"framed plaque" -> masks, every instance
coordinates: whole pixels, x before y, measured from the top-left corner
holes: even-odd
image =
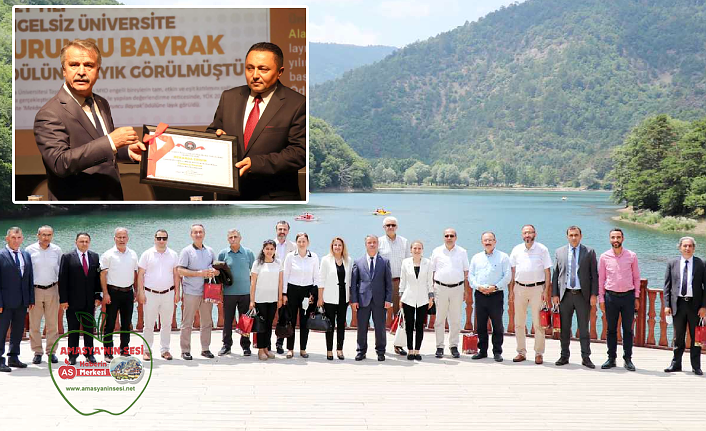
[[[156,186],[239,195],[239,174],[234,165],[238,160],[236,137],[225,135],[218,137],[211,133],[199,132],[169,127],[161,129],[157,126],[143,125],[144,136],[157,136],[145,143],[146,149],[140,163],[140,182]]]

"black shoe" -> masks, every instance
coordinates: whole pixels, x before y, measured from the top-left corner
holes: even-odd
[[[377,360],[381,362],[384,361],[385,361],[385,357],[384,353],[377,353]]]
[[[27,364],[21,362],[18,358],[13,356],[14,357],[8,357],[7,364],[9,367],[20,368],[27,368]]]
[[[86,355],[86,360],[90,363],[94,364],[98,362],[97,361],[94,355],[88,355],[87,357]]]
[[[595,369],[595,364],[590,360],[591,359],[587,357],[582,359],[582,365],[590,369]]]
[[[243,356],[247,357],[251,356],[252,353],[250,349],[248,348],[249,349],[244,349],[243,352]]]
[[[636,371],[636,368],[632,362],[631,359],[624,359],[624,368],[629,371]]]
[[[414,357],[415,360],[420,361],[422,360],[422,358],[421,354],[415,354]]]
[[[76,365],[77,362],[76,357],[69,357],[69,365]]]
[[[355,361],[361,361],[367,358],[365,353],[358,353],[355,357]]]
[[[497,362],[503,362],[503,358],[501,354],[494,354],[494,361]]]
[[[457,348],[458,347],[451,347],[450,350],[451,353],[453,358],[460,358],[460,354]]]
[[[276,350],[277,354],[284,354],[284,350],[282,346],[276,346]]]
[[[201,356],[211,359],[215,357],[214,356],[209,350],[206,350],[201,352]]]
[[[193,359],[189,352],[185,353],[182,353],[181,356],[183,360],[191,360]]]
[[[332,353],[330,356],[328,353],[326,359],[330,361],[333,361],[334,358]]]
[[[121,353],[120,356],[123,357],[129,357],[132,356],[128,353]]]
[[[403,356],[407,355],[407,352],[402,348],[404,347],[396,346],[395,345],[394,351],[395,349],[395,353],[401,356]]]
[[[8,373],[12,371],[10,367],[9,367],[3,363],[4,364],[0,364],[0,372],[6,372]]]
[[[409,360],[413,360],[415,359],[415,355],[413,354],[407,354],[407,359]]]
[[[601,369],[608,369],[616,367],[616,364],[615,359],[613,359],[609,358],[603,365],[602,363]]]
[[[42,355],[40,354],[35,354],[32,361],[33,364],[41,364],[42,360]]]
[[[569,363],[569,358],[562,356],[555,362],[556,367],[557,366],[561,366],[565,365]]]
[[[223,346],[219,351],[218,354],[218,356],[222,356],[231,353],[231,351],[230,347]]]
[[[703,371],[699,368],[695,368],[697,369],[693,369],[694,374],[698,376],[702,376],[703,375]]]
[[[438,358],[443,358],[443,348],[437,348],[436,350],[435,357]]]
[[[471,357],[471,359],[475,360],[484,359],[482,358],[487,358],[487,353],[479,352],[475,354]]]
[[[682,369],[681,365],[676,363],[677,362],[672,361],[669,367],[665,369],[664,368],[664,372],[669,373],[674,372],[678,372],[682,371]]]
[[[104,355],[104,357],[106,362],[111,362],[113,359],[115,357],[111,354],[108,354]]]
[[[58,363],[58,359],[56,355],[55,354],[51,354],[50,357],[51,363],[56,364]]]

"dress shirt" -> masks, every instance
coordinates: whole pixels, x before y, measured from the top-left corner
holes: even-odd
[[[241,245],[236,253],[229,247],[220,251],[217,261],[224,261],[232,273],[232,284],[229,285],[223,284],[223,295],[248,295],[250,291],[250,273],[254,263],[255,259],[253,251]]]
[[[540,243],[536,242],[528,249],[523,242],[514,247],[510,255],[510,265],[515,268],[515,281],[525,284],[530,284],[545,281],[545,269],[552,268],[552,261],[547,247]]]
[[[30,255],[33,268],[34,280],[34,285],[46,286],[54,284],[58,281],[59,269],[62,252],[60,247],[52,243],[45,249],[42,249],[38,241],[25,249]]]
[[[465,281],[466,276],[465,271],[469,271],[469,264],[466,250],[460,246],[456,245],[449,251],[445,245],[441,245],[433,250],[431,257],[432,269],[434,273],[434,280],[446,284],[454,284]]]
[[[66,83],[64,83],[63,87],[68,94],[75,100],[86,115],[89,120],[93,126],[97,129],[94,118],[89,105],[85,102],[86,98],[82,97],[83,96],[73,94],[68,88]],[[117,149],[111,137],[108,132],[101,112],[99,108],[98,104],[95,103],[95,97],[94,99],[94,108],[99,119],[101,128],[103,130],[103,134],[108,137],[109,141],[114,153],[116,153]]]
[[[20,263],[20,267],[21,275],[25,274],[24,273],[25,262],[20,248],[18,248],[17,251],[17,255]],[[10,256],[12,259],[14,264],[15,260],[15,251],[10,248],[9,245],[6,245],[6,249],[10,252]]]
[[[127,247],[125,252],[121,252],[114,246],[101,255],[100,260],[101,271],[107,271],[107,284],[123,288],[132,286],[134,283],[134,277],[135,273],[138,269],[138,257],[134,251]]]
[[[290,241],[285,240],[282,244],[276,241],[276,259],[283,265],[287,254],[297,249],[296,244]]]
[[[566,288],[570,290],[581,290],[580,281],[578,275],[578,263],[580,251],[580,245],[574,248],[570,244],[568,247],[567,262],[568,264],[566,276]],[[571,275],[573,272],[575,275],[575,287],[571,288]],[[575,253],[576,259],[573,259],[574,254],[573,250],[576,249]]]
[[[257,303],[269,303],[278,301],[279,285],[279,275],[282,270],[282,266],[276,259],[274,262],[261,264],[256,260],[252,267],[252,273],[257,274],[257,278],[255,290],[255,297],[251,300]]]
[[[211,268],[215,256],[213,250],[209,247],[203,244],[201,248],[196,248],[192,243],[182,249],[179,255],[178,266],[193,271],[199,271]],[[184,276],[182,280],[183,294],[194,295],[200,296],[203,295],[204,279],[202,276],[189,277]]]
[[[681,295],[681,287],[683,282],[681,279],[678,288],[678,297],[693,297],[692,281],[693,275],[693,256],[688,260],[687,277],[687,291],[685,296]],[[687,260],[682,256],[680,259],[680,273],[679,271],[680,276],[683,276],[685,263]]]
[[[178,254],[173,250],[169,248],[160,253],[154,246],[144,252],[139,259],[138,266],[145,271],[144,276],[144,286],[152,290],[163,291],[168,289],[174,286],[174,270],[177,266],[178,260]]]
[[[471,287],[476,289],[481,286],[487,287],[492,285],[496,286],[498,290],[506,289],[511,279],[511,270],[509,256],[505,253],[496,249],[491,254],[487,254],[485,251],[475,254],[470,261],[469,280]]]
[[[635,253],[627,249],[623,249],[622,253],[617,257],[612,248],[600,256],[598,265],[599,285],[599,302],[603,303],[606,290],[617,292],[626,292],[634,289],[635,298],[639,298],[640,290],[640,276],[637,257]]]
[[[403,259],[411,257],[411,253],[407,239],[399,235],[396,235],[395,240],[391,240],[386,234],[378,238],[379,242],[379,254],[390,262],[392,278],[400,278],[402,262]]]
[[[262,100],[259,105],[259,115],[258,120],[262,115],[272,97],[277,86],[275,85],[266,93],[261,93],[260,96]],[[250,113],[253,109],[255,104],[254,101],[255,97],[251,94],[249,94],[247,102],[243,122],[243,131],[244,133]]]
[[[307,250],[305,256],[301,257],[297,250],[287,254],[284,262],[283,291],[285,294],[287,290],[287,284],[291,284],[299,286],[303,286],[318,285],[319,260],[317,254]]]

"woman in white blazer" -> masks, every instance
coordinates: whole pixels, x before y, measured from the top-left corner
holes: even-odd
[[[424,325],[426,321],[428,309],[433,305],[434,298],[433,279],[433,273],[430,260],[422,256],[423,252],[423,244],[418,240],[411,243],[412,257],[404,259],[402,263],[399,289],[400,295],[400,308],[403,309],[407,339],[408,352],[407,360],[421,360],[422,358],[419,352],[423,337]],[[414,332],[416,332],[416,344],[414,339]]]
[[[337,356],[339,360],[343,360],[344,356],[342,351],[344,339],[348,304],[350,295],[350,288],[352,264],[352,259],[348,254],[343,239],[335,236],[330,245],[330,253],[322,258],[320,263],[318,306],[324,308],[325,314],[331,322],[331,330],[326,332],[327,360],[333,360],[333,334],[335,325],[337,336]]]

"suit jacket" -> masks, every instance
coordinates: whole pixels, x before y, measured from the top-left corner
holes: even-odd
[[[338,274],[335,259],[330,253],[322,258],[320,262],[319,279],[319,288],[323,288],[323,298],[325,303],[338,304],[340,299],[339,294]],[[343,259],[345,290],[345,302],[348,303],[350,296],[350,291],[353,259],[349,255],[347,259]]]
[[[278,80],[276,89],[260,118],[250,139],[247,149],[244,148],[244,116],[250,90],[247,85],[223,91],[213,121],[206,131],[210,133],[222,128],[228,135],[236,136],[238,148],[238,161],[250,156],[252,166],[248,173],[240,179],[241,199],[246,200],[300,200],[298,188],[298,170],[306,165],[306,99],[301,94],[284,86]]]
[[[430,259],[422,257],[420,264],[419,276],[417,278],[414,268],[413,257],[403,259],[401,269],[401,277],[399,287],[400,297],[403,303],[416,308],[428,304],[429,294],[434,292],[433,273]]]
[[[598,281],[597,260],[595,250],[580,243],[578,251],[578,268],[577,275],[583,297],[588,303],[591,295],[598,296]],[[562,300],[567,287],[568,253],[570,249],[570,245],[566,245],[557,249],[555,253],[555,265],[552,276],[552,296],[559,296]]]
[[[100,268],[99,255],[89,250],[87,253],[89,270],[87,276],[84,272],[82,263],[75,249],[70,252],[64,254],[61,259],[59,275],[59,287],[60,303],[68,303],[70,308],[87,309],[93,307],[94,301],[102,298],[101,294],[102,290],[100,282]]]
[[[668,262],[665,278],[664,289],[664,293],[665,307],[671,308],[673,316],[677,314],[677,301],[681,286],[682,275],[680,269],[680,264],[681,256]],[[692,269],[692,287],[693,299],[699,308],[706,307],[706,298],[704,281],[704,263],[700,258],[693,256],[694,267]]]
[[[33,270],[30,254],[23,250],[20,250],[24,260],[24,273],[21,274],[15,263],[14,258],[5,246],[0,251],[0,308],[18,308],[27,307],[35,303],[34,292]]]
[[[374,266],[374,274],[370,274],[369,267],[370,257],[366,254],[353,263],[351,278],[350,303],[357,303],[362,307],[367,307],[372,302],[375,306],[384,307],[384,302],[392,302],[392,284],[391,269],[389,261],[378,254]]]
[[[65,201],[76,200],[124,200],[116,158],[107,136],[99,137],[95,128],[81,108],[66,90],[62,87],[57,94],[44,105],[36,114],[34,126],[35,139],[47,173],[49,195],[49,199]],[[108,133],[112,132],[114,128],[109,103],[103,98],[94,94],[94,100],[102,114]],[[121,149],[121,156],[126,157],[126,149]]]

